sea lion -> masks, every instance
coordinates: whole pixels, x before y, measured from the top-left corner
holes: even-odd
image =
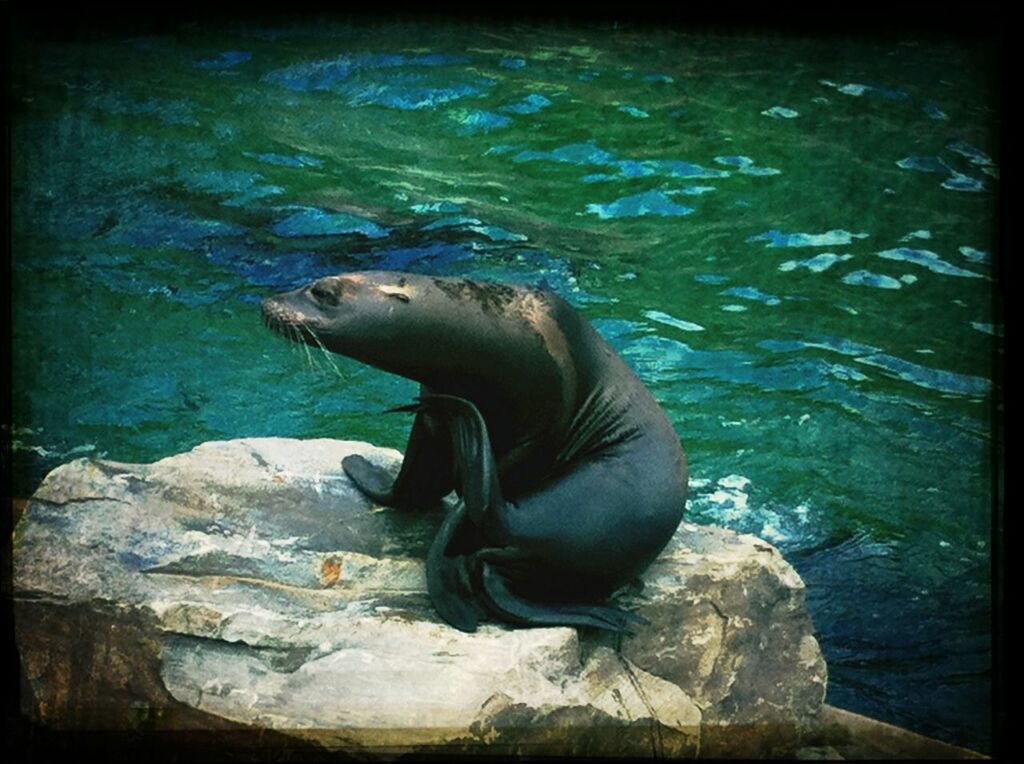
[[[326,277],[294,291],[265,299],[261,307],[265,325],[282,335],[420,382],[418,401],[392,410],[416,412],[402,467],[396,479],[359,456],[346,457],[342,468],[366,496],[386,506],[410,509],[434,506],[453,489],[461,498],[445,518],[427,556],[428,590],[437,612],[451,625],[470,632],[486,617],[516,624],[588,626],[623,632],[641,617],[603,603],[613,592],[639,575],[664,547],[682,519],[687,493],[687,463],[678,437],[656,400],[628,366],[574,308],[552,291],[513,285],[374,270]]]

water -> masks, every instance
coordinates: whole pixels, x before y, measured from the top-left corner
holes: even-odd
[[[12,104],[15,490],[26,496],[51,467],[81,455],[147,462],[209,440],[251,436],[344,437],[403,447],[409,419],[378,412],[412,398],[412,384],[339,357],[337,371],[269,334],[258,319],[260,297],[336,272],[381,267],[551,286],[578,306],[638,371],[672,418],[688,452],[693,480],[688,518],[757,534],[781,547],[808,584],[808,601],[830,669],[828,702],[982,751],[990,748],[992,475],[1001,473],[1000,408],[1001,318],[994,313],[993,215],[1000,177],[990,52],[950,42],[699,35],[670,30],[276,21],[139,36],[108,34],[72,41],[28,40],[16,48]]]

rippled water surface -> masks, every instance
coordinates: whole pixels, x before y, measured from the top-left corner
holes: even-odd
[[[110,34],[74,41],[24,43],[16,52],[12,120],[13,200],[14,401],[17,490],[25,495],[56,464],[83,455],[147,462],[209,440],[264,435],[356,438],[402,448],[410,421],[378,412],[412,398],[413,384],[338,357],[336,370],[269,334],[258,319],[261,297],[333,272],[377,268],[499,279],[550,286],[578,306],[634,367],[666,408],[686,448],[692,469],[690,519],[754,533],[780,546],[808,584],[808,601],[830,669],[828,702],[981,750],[989,747],[992,476],[1002,463],[992,430],[1001,413],[994,366],[1002,362],[1002,325],[994,310],[993,216],[999,184],[998,114],[986,50],[950,42],[691,34],[670,30],[320,22],[204,28],[142,37]]]

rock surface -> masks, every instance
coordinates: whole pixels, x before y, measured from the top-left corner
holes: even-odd
[[[618,602],[651,620],[630,638],[570,628],[513,629],[491,623],[469,635],[441,623],[427,599],[423,561],[442,512],[403,513],[370,505],[340,470],[341,458],[353,452],[396,471],[402,455],[356,441],[263,439],[211,442],[147,466],[81,459],[52,471],[30,501],[15,531],[16,634],[22,661],[22,708],[35,719],[55,727],[144,727],[157,719],[183,729],[247,725],[349,752],[420,751],[666,756],[762,755],[794,750],[795,732],[814,718],[824,702],[826,670],[803,600],[803,583],[774,547],[752,536],[684,523],[639,585],[620,595]]]

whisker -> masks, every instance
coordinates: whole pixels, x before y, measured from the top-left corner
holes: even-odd
[[[301,335],[297,335],[297,340],[302,346],[307,362],[308,368],[312,371],[314,370],[319,371],[320,369],[319,365],[315,363],[308,344],[302,339]],[[309,329],[303,324],[298,324],[299,331]]]
[[[297,353],[301,356],[308,356],[308,351],[302,339],[297,325],[289,323],[281,325],[282,330],[281,334],[289,341],[293,349],[293,352]],[[311,364],[307,361],[306,366],[311,368]]]
[[[326,347],[314,329],[303,322],[282,321],[277,315],[264,313],[261,318],[268,329],[289,342],[294,346],[301,346],[295,350],[304,356],[307,368],[320,372],[324,371],[319,358],[310,351],[310,343],[306,341],[307,335],[320,350],[324,359],[332,372],[341,380],[345,379],[332,354]]]
[[[324,345],[317,334],[312,328],[307,326],[306,329],[310,336],[316,343],[319,347],[328,365],[339,379],[344,380],[345,378],[338,367],[332,355]]]

